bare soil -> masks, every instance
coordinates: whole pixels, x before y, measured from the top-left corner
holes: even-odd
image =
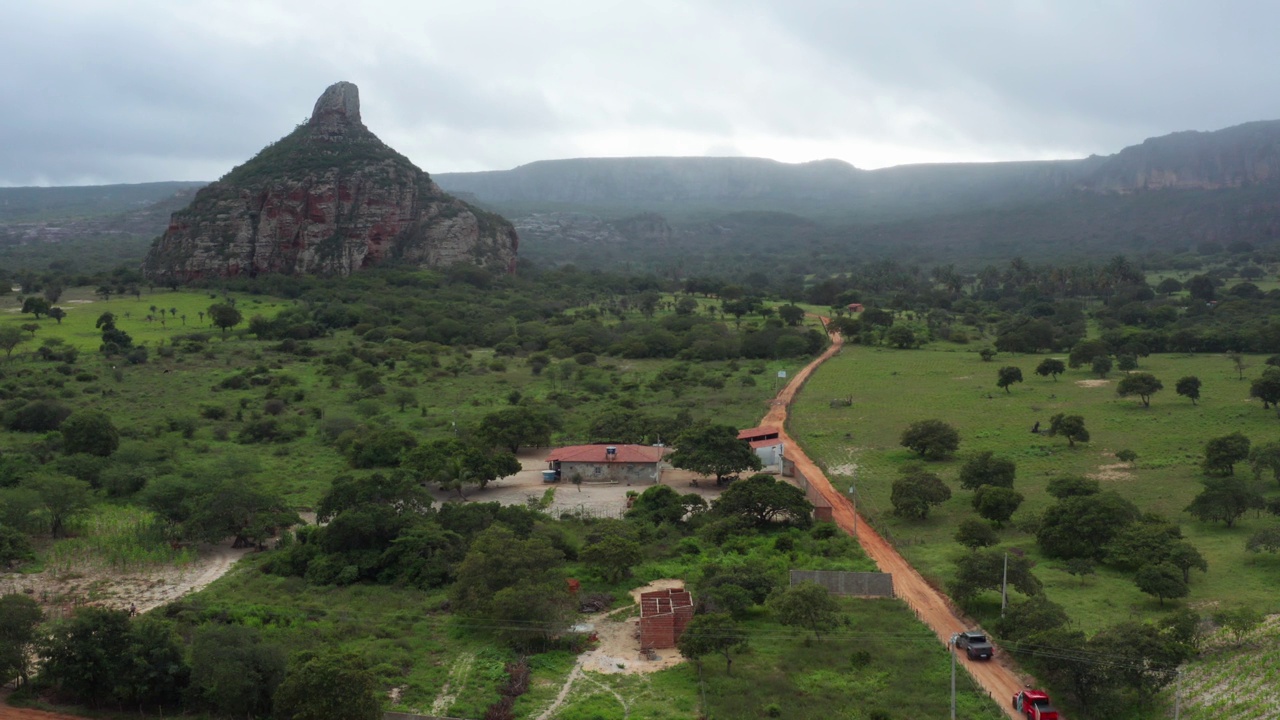
[[[1104,379],[1088,379],[1084,380],[1079,380],[1075,381],[1076,386],[1090,388],[1103,387],[1109,385],[1112,381]]]

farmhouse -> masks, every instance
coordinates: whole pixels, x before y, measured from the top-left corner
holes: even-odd
[[[847,311],[855,313],[859,313],[864,311],[864,306],[860,303],[849,303],[847,306]]]
[[[784,446],[777,429],[760,427],[741,430],[738,434],[739,439],[748,442],[760,459],[765,468],[772,468],[781,469]]]
[[[639,482],[658,483],[661,475],[660,465],[666,449],[662,447],[621,444],[593,444],[556,448],[547,457],[549,470],[554,471],[558,480],[570,480],[576,474],[581,476],[583,482],[624,483],[628,485]]]

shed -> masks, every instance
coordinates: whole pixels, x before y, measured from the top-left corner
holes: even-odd
[[[778,429],[765,427],[756,427],[742,430],[738,434],[738,438],[745,441],[750,445],[765,467],[781,469],[784,449],[784,444]]]
[[[693,615],[693,606],[691,594],[683,588],[670,588],[640,594],[641,615],[640,622],[640,637],[642,649],[673,648]]]

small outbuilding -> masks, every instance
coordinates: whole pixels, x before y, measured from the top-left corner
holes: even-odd
[[[693,615],[693,606],[691,594],[683,588],[670,588],[640,594],[641,617],[640,622],[640,638],[642,650],[650,649],[673,648]]]
[[[562,447],[555,449],[547,456],[548,468],[555,473],[558,480],[572,479],[575,474],[580,475],[583,482],[618,483],[657,483],[661,476],[661,462],[667,448],[654,446],[623,444],[593,444]]]
[[[864,311],[864,306],[860,303],[849,303],[847,306],[847,310],[852,313],[859,313]]]
[[[764,468],[782,469],[784,445],[779,432],[776,428],[757,427],[743,430],[738,433],[738,438],[748,443],[760,459]]]

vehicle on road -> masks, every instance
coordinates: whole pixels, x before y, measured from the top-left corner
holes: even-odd
[[[968,659],[973,660],[990,660],[994,654],[994,649],[985,634],[979,631],[966,631],[956,635],[955,644],[956,648],[965,649]]]
[[[1048,694],[1044,690],[1029,689],[1020,691],[1013,696],[1013,706],[1015,710],[1023,714],[1029,720],[1059,720],[1058,711],[1052,707]]]

